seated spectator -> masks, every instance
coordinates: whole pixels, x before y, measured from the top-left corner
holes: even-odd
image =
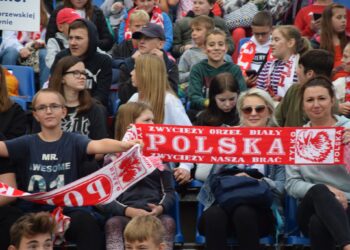
[[[130,15],[136,10],[140,9],[144,10],[149,14],[150,18],[150,23],[156,24],[160,26],[164,29],[165,34],[164,40],[164,44],[163,49],[168,52],[171,48],[173,43],[173,29],[172,22],[170,18],[167,13],[163,12],[159,6],[157,5],[158,1],[156,0],[135,0],[134,3],[136,7],[128,11],[125,16],[125,20],[120,25],[119,31],[118,42],[120,43],[124,40],[128,40],[132,38],[132,33],[130,29]]]
[[[167,79],[166,68],[163,60],[157,56],[148,54],[139,56],[136,60],[136,66],[132,73],[132,83],[137,89],[138,93],[135,93],[129,100],[129,102],[135,102],[140,101],[149,103],[151,105],[154,115],[154,122],[158,124],[183,125],[190,126],[192,125],[181,102],[171,88]],[[181,163],[179,167],[174,169],[174,175],[176,180],[181,184],[187,183],[190,179],[190,171],[193,167],[193,164],[187,163]]]
[[[78,19],[69,26],[69,48],[63,50],[56,55],[55,60],[51,69],[51,73],[55,71],[56,64],[61,58],[68,55],[72,55],[80,58],[84,62],[88,76],[87,77],[87,89],[89,89],[91,96],[101,103],[107,108],[110,87],[112,80],[112,60],[108,55],[97,52],[97,31],[95,25],[90,21],[82,19]]]
[[[69,48],[68,38],[68,34],[69,26],[72,23],[76,20],[81,18],[80,16],[74,9],[70,8],[64,8],[57,12],[57,14],[56,23],[58,31],[56,33],[54,37],[48,39],[46,49],[47,47],[47,54],[45,60],[46,64],[48,68],[51,68],[55,59],[56,54],[65,49]]]
[[[140,216],[155,216],[159,217],[165,229],[164,241],[167,249],[172,249],[175,229],[175,221],[167,214],[174,205],[175,199],[175,193],[172,174],[169,168],[165,167],[164,171],[156,170],[129,188],[114,201],[101,207],[101,209],[114,216],[107,221],[105,226],[106,238],[106,250],[124,249],[123,231],[131,219]],[[118,111],[116,122],[116,135],[119,140],[123,137],[128,127],[132,123],[142,123],[153,124],[154,117],[152,112],[152,108],[146,104],[130,102],[122,105]],[[111,154],[105,157],[106,165],[116,156]],[[125,243],[126,246],[130,241]]]
[[[300,29],[302,36],[305,36],[310,39],[316,34],[320,33],[321,24],[321,20],[322,14],[325,8],[329,5],[333,3],[333,0],[315,0],[312,4],[304,7],[299,10],[296,17],[294,21],[294,25]],[[347,25],[346,30],[350,35],[350,10],[347,10]]]
[[[337,80],[333,82],[335,89],[336,98],[338,99],[339,103],[339,114],[345,115],[345,116],[349,117],[350,113],[350,43],[348,43],[344,49],[342,60],[342,68],[347,74],[346,76],[338,78]]]
[[[189,77],[191,69],[193,66],[203,60],[208,58],[205,49],[205,43],[206,35],[214,29],[214,24],[213,19],[207,16],[202,15],[194,18],[191,22],[191,27],[192,31],[191,35],[194,45],[193,47],[185,51],[180,58],[179,65],[178,64],[179,69],[180,83],[184,83],[189,81]],[[225,62],[230,62],[232,61],[229,55],[225,54]]]
[[[175,23],[174,30],[174,41],[173,45],[172,52],[175,57],[180,57],[185,51],[194,46],[191,37],[191,29],[190,25],[193,18],[197,16],[204,15],[211,17],[214,21],[215,27],[219,28],[225,32],[227,36],[228,51],[225,52],[232,56],[234,49],[233,42],[231,38],[230,33],[225,24],[225,21],[220,17],[214,16],[211,10],[216,0],[193,0],[193,9],[187,13],[186,17],[183,18]]]
[[[272,38],[271,45],[272,55],[275,59],[266,63],[257,78],[257,87],[266,90],[273,98],[277,102],[281,101],[289,87],[298,81],[296,72],[298,65],[299,56],[309,49],[309,43],[307,39],[302,37],[298,29],[293,26],[287,25],[276,27],[272,33]]]
[[[138,40],[132,38],[125,40],[117,44],[114,44],[113,48],[112,49],[112,58],[114,59],[131,57],[135,49],[137,49],[138,45]],[[130,31],[132,34],[138,31],[141,31],[142,27],[148,24],[150,20],[149,16],[147,12],[143,10],[135,10],[130,16],[129,21]]]
[[[49,74],[49,70],[45,63],[46,51],[44,39],[48,17],[48,14],[45,8],[44,0],[41,0],[40,5],[40,31],[36,32],[16,31],[3,31],[2,37],[2,41],[0,47],[0,64],[7,65],[14,65],[18,64],[32,67],[35,73],[39,73],[39,81],[41,86],[48,80]]]
[[[168,57],[167,53],[162,49],[164,44],[165,36],[163,28],[158,25],[153,23],[150,23],[141,29],[141,31],[134,32],[132,38],[138,40],[138,49],[134,51],[133,56],[120,60],[115,60],[113,67],[119,68],[121,72],[120,77],[122,84],[119,89],[121,103],[125,103],[131,96],[137,90],[130,84],[130,75],[133,70],[135,65],[135,61],[140,55],[149,54],[157,55],[160,59],[161,57],[166,65],[168,81],[176,94],[178,89],[179,78],[178,69],[176,63]]]
[[[0,157],[7,157],[14,163],[19,189],[25,192],[37,193],[50,191],[68,184],[78,179],[80,164],[88,155],[101,154],[126,151],[141,141],[122,142],[110,139],[90,140],[85,136],[75,133],[62,132],[61,127],[61,121],[66,115],[66,110],[63,96],[54,90],[44,89],[38,92],[34,97],[32,102],[33,108],[33,116],[40,124],[41,128],[41,132],[33,135],[26,135],[10,140],[0,141]],[[103,235],[96,220],[90,212],[89,208],[78,207],[80,208],[64,208],[64,214],[71,217],[70,226],[65,234],[65,238],[69,241],[77,244],[77,248],[82,249],[93,250],[104,249]],[[54,206],[38,204],[23,200],[17,200],[17,206],[25,213],[31,212],[48,211],[54,210]],[[56,172],[49,172],[46,170],[52,166],[69,166],[63,168]],[[54,156],[48,161],[41,156],[45,153]],[[33,169],[33,164],[40,167]]]
[[[51,38],[55,37],[56,32],[58,32],[57,22],[56,20],[58,12],[63,8],[72,8],[76,10],[82,18],[92,21],[96,27],[96,33],[95,31],[96,41],[96,46],[102,50],[107,52],[112,48],[113,44],[113,38],[107,26],[106,20],[101,9],[94,5],[92,0],[77,1],[73,0],[64,0],[63,5],[56,8],[52,13],[50,17],[47,29],[46,38],[46,42]]]
[[[334,54],[334,68],[336,72],[332,78],[333,81],[340,77],[346,76],[347,74],[341,67],[341,60],[344,49],[349,39],[346,34],[346,21],[347,23],[346,14],[346,10],[344,6],[337,4],[329,4],[324,10],[322,14],[321,25],[321,34],[315,36],[312,42],[313,47],[327,50]]]
[[[231,73],[225,72],[217,75],[213,78],[210,84],[209,91],[209,104],[207,108],[202,111],[197,115],[195,124],[199,126],[234,126],[238,125],[239,121],[238,113],[236,107],[238,96],[240,92],[239,87],[235,79]],[[195,178],[202,181],[205,181],[211,169],[213,164],[198,164],[195,173]]]
[[[34,249],[38,249],[53,250],[53,236],[57,229],[55,221],[49,213],[43,212],[38,213],[30,213],[23,216],[16,221],[11,228],[10,235],[11,233],[11,244],[7,250],[17,250]]]
[[[124,9],[129,10],[133,7],[134,4],[132,0],[105,0],[100,7],[106,19],[107,25],[108,26],[113,37],[115,42],[118,42],[118,32],[120,23],[123,21],[125,13],[124,14]]]
[[[266,62],[272,60],[270,44],[271,42],[271,35],[273,22],[271,13],[267,11],[261,11],[256,14],[253,19],[251,27],[253,35],[250,40],[243,44],[240,50],[237,64],[241,69],[245,78],[248,87],[252,87],[255,86],[257,78],[264,66]],[[248,70],[253,73],[247,74]]]
[[[233,235],[238,241],[240,249],[258,250],[261,249],[259,243],[260,237],[272,234],[275,222],[272,211],[270,207],[254,204],[238,204],[228,211],[220,206],[215,198],[211,185],[219,173],[231,170],[230,174],[237,176],[243,176],[258,179],[266,183],[273,194],[275,204],[281,205],[284,190],[285,172],[285,167],[277,165],[249,164],[236,164],[232,165],[214,165],[207,179],[201,189],[197,198],[204,206],[204,211],[200,218],[198,227],[200,233],[206,237],[206,246],[208,250],[227,249],[226,241],[228,237]],[[274,115],[274,104],[272,99],[267,92],[254,88],[241,93],[238,99],[237,105],[237,109],[239,113],[241,127],[258,127],[275,126]]]
[[[313,165],[308,164],[307,166],[286,166],[286,183],[285,187],[288,194],[299,200],[297,212],[296,220],[303,234],[310,238],[311,249],[335,249],[337,245],[343,250],[350,250],[350,184],[350,176],[349,172],[344,165],[337,165],[327,166],[319,164]],[[329,79],[322,76],[319,76],[311,79],[302,86],[300,92],[301,97],[300,106],[303,110],[310,121],[303,126],[322,130],[323,127],[341,127],[345,128],[342,143],[347,144],[350,140],[349,134],[350,120],[342,116],[338,116],[334,113],[336,102],[332,83]],[[317,150],[313,150],[312,153],[316,160],[321,156]]]
[[[96,140],[106,138],[108,137],[107,126],[107,118],[105,110],[103,106],[92,99],[86,87],[86,75],[84,63],[77,57],[71,56],[65,56],[57,64],[55,70],[50,79],[49,84],[49,88],[60,92],[65,99],[65,103],[67,111],[66,117],[62,118],[61,127],[64,132],[75,132],[87,136],[91,139]],[[98,161],[103,159],[103,155],[95,155],[95,159],[89,159],[83,162],[84,166],[78,177],[82,177],[91,173],[97,170],[102,166],[102,162]],[[39,129],[34,132],[40,131]]]
[[[134,218],[130,221],[126,227],[124,232],[125,244],[125,249],[137,249],[144,248],[152,250],[165,250],[166,246],[164,242],[165,233],[165,229],[161,222],[157,217],[150,215],[146,215],[144,216],[138,216]]]
[[[209,102],[208,97],[208,91],[211,79],[219,73],[228,72],[232,74],[238,83],[240,91],[243,91],[247,89],[247,87],[242,75],[242,73],[239,67],[231,62],[225,62],[224,57],[227,51],[227,46],[226,33],[219,29],[215,28],[213,31],[207,34],[205,43],[205,47],[208,58],[193,66],[190,73],[189,82],[188,92],[189,98],[191,102],[191,108],[197,110],[201,110],[206,107],[208,107]]]
[[[301,126],[305,124],[307,120],[302,109],[301,109],[299,104],[301,96],[300,91],[301,87],[310,79],[317,76],[324,76],[330,78],[332,74],[332,70],[333,66],[334,58],[333,54],[325,50],[316,49],[308,51],[300,57],[296,71],[298,82],[290,87],[287,91],[281,102],[277,105],[275,116],[277,121],[280,126],[285,127],[297,127]]]
[[[25,113],[20,106],[12,101],[9,97],[7,89],[4,71],[0,64],[0,136],[0,141],[11,139],[24,135],[26,131],[26,126],[27,122]],[[15,200],[14,198],[0,196],[0,233],[1,237],[0,244],[0,249],[7,249],[10,243],[10,237],[9,233],[11,225],[23,214],[19,209],[9,204]],[[11,162],[7,159],[0,157],[0,181],[12,187],[16,187],[15,170]]]

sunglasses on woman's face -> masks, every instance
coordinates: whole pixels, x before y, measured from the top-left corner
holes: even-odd
[[[244,107],[241,109],[244,114],[248,115],[252,113],[254,109],[255,111],[255,112],[259,114],[265,111],[266,107],[265,105],[259,105],[255,107],[250,106],[246,107]]]

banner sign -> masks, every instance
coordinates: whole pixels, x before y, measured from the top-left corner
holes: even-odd
[[[101,169],[87,176],[62,187],[48,192],[37,193],[33,194],[18,190],[0,182],[0,196],[17,197],[30,201],[42,204],[46,204],[60,206],[86,206],[109,203],[117,198],[121,194],[131,186],[151,173],[157,168],[162,169],[162,164],[160,160],[154,157],[145,157],[141,155],[140,149],[140,145],[135,145],[133,148],[117,157],[110,163]]]
[[[311,128],[285,128],[273,127],[255,128],[233,127],[207,127],[137,124],[135,129],[137,136],[143,140],[145,145],[143,149],[144,155],[149,155],[156,156],[165,161],[172,162],[215,163],[259,164],[286,164],[295,165],[326,164],[344,164],[342,137],[342,132],[343,128],[339,127]]]
[[[40,0],[0,0],[0,30],[7,30],[28,31],[40,31]]]

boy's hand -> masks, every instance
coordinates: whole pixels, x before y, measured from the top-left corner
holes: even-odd
[[[138,49],[131,57],[132,57],[135,61],[137,57],[138,58],[141,54]]]
[[[259,76],[255,75],[256,76],[252,75],[250,76],[245,78],[247,87],[250,88],[255,87],[257,78]]]
[[[128,217],[132,218],[138,216],[143,216],[151,214],[151,213],[145,210],[131,207],[127,207],[125,211],[125,215]]]
[[[344,102],[346,103],[339,103],[338,108],[338,112],[341,114],[346,115],[350,114],[350,103],[348,102]]]
[[[159,205],[154,205],[156,204],[149,203],[148,205],[151,210],[150,214],[156,216],[158,216],[162,214],[164,209],[163,210],[163,206]]]
[[[30,51],[26,48],[22,48],[19,52],[21,58],[25,59],[25,58],[29,57],[30,53]]]
[[[189,171],[183,168],[181,168],[177,167],[179,168],[174,168],[174,175],[175,179],[180,185],[188,183],[190,180],[191,176]]]
[[[122,141],[120,142],[121,152],[127,151],[128,150],[134,146],[134,145],[139,144],[141,145],[141,149],[143,148],[143,144],[144,145],[142,140],[138,139],[134,140],[128,141]]]
[[[189,49],[193,47],[193,44],[188,44],[183,47],[184,48],[184,52]]]
[[[161,50],[157,49],[154,49],[150,51],[150,54],[158,56],[159,58],[163,60],[163,52]]]

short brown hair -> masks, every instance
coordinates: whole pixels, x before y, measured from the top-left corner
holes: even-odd
[[[61,103],[59,104],[65,105],[65,100],[63,96],[58,91],[51,89],[47,88],[49,89],[42,89],[37,92],[34,96],[32,100],[32,102],[33,110],[34,110],[37,100],[38,96],[43,93],[52,93],[57,95]]]
[[[54,220],[48,212],[40,212],[38,213],[30,213],[26,214],[18,219],[11,227],[10,232],[11,244],[18,248],[23,237],[33,237],[39,234],[48,234],[52,235],[55,232],[56,224]]]
[[[127,225],[124,231],[124,235],[125,241],[132,242],[140,241],[145,241],[151,239],[157,246],[164,242],[165,232],[164,227],[161,222],[157,217],[150,215],[145,216],[138,216],[133,218]]]
[[[272,15],[270,11],[260,11],[253,17],[252,24],[250,25],[255,26],[267,26],[272,27],[273,25],[273,20]]]
[[[191,24],[190,22],[190,27],[197,26],[204,26],[207,31],[208,32],[214,29],[215,25],[213,19],[208,16],[204,15],[200,15],[192,19]]]
[[[209,36],[212,35],[220,35],[224,37],[225,39],[226,45],[227,43],[227,36],[225,32],[219,28],[215,27],[214,29],[208,32],[206,36],[205,43],[206,45]]]

